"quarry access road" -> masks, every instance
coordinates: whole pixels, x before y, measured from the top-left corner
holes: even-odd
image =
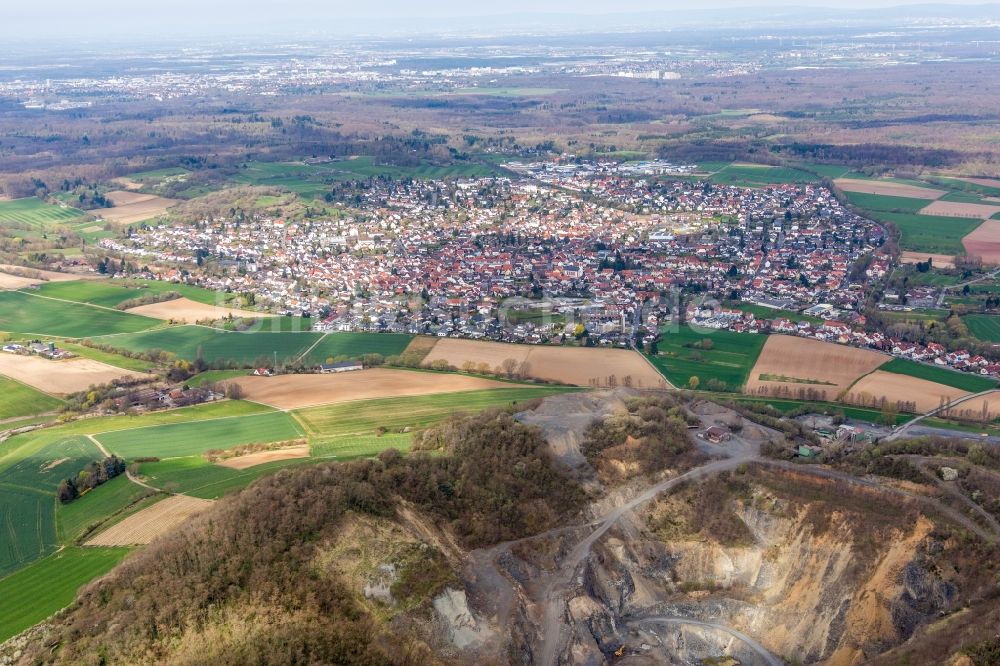
[[[625,624],[630,627],[638,627],[646,625],[683,625],[714,629],[730,635],[741,641],[757,654],[769,666],[785,666],[785,662],[772,654],[758,642],[746,634],[725,624],[677,616],[659,615],[661,616],[652,616],[630,620]]]
[[[546,666],[554,666],[557,661],[559,648],[562,643],[565,628],[562,618],[572,582],[580,565],[589,555],[593,545],[626,514],[660,494],[686,482],[700,479],[735,469],[758,459],[756,454],[748,451],[736,457],[713,461],[675,477],[658,482],[622,505],[612,510],[596,523],[597,527],[576,544],[560,565],[560,570],[545,587],[540,597],[544,609],[541,630],[540,656],[536,663]]]

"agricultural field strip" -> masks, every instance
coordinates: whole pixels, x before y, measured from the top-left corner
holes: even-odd
[[[296,358],[296,362],[301,362],[303,358],[309,355],[329,334],[327,331],[321,337],[316,340],[313,344],[300,355]]]
[[[50,616],[71,603],[78,589],[100,575],[104,574],[121,561],[129,551],[124,548],[91,548],[69,547],[51,555],[0,579],[0,643]]]
[[[92,309],[95,313],[95,317],[103,311],[115,314],[108,320],[103,320],[103,324],[110,326],[120,326],[127,329],[135,325],[144,327],[131,330],[119,330],[108,333],[99,332],[82,335],[70,335],[64,332],[11,330],[11,332],[29,335],[70,338],[75,339],[123,333],[135,333],[145,331],[163,324],[160,320],[131,314],[111,308],[44,296],[24,290],[0,293],[4,301],[14,301],[12,307],[18,307],[17,299],[22,298],[28,299],[35,298],[44,301],[70,306],[66,312],[61,312],[58,323],[52,319],[57,317],[55,313],[44,308],[38,313],[44,325],[60,328],[76,322],[66,320],[73,318],[72,308],[83,308],[75,313],[81,316]],[[95,325],[93,321],[84,321],[83,326]],[[30,307],[25,301],[20,307]],[[9,324],[11,320],[3,319]],[[75,329],[73,333],[80,333]],[[22,311],[21,316],[26,316]]]
[[[80,305],[118,313],[122,313],[123,311],[110,307],[87,302],[77,301],[34,293],[29,289],[22,289],[18,292],[37,298],[44,299],[76,305]]]
[[[149,432],[157,430],[161,433],[168,429],[172,431],[176,430],[183,431],[188,429],[192,426],[207,426],[237,419],[247,420],[254,419],[274,420],[277,415],[288,415],[282,410],[274,410],[269,412],[264,412],[259,414],[227,416],[209,419],[201,419],[176,423],[151,425],[128,429],[93,433],[93,436],[108,435],[114,433],[114,437],[106,437],[106,439],[118,439],[124,435],[142,437],[144,431]],[[301,437],[307,434],[296,427],[290,432]],[[263,437],[269,441],[284,441],[280,438],[276,439],[269,438],[265,431]],[[181,457],[186,457],[182,454],[175,456],[164,455],[160,458]],[[297,426],[298,422],[294,419],[289,418],[288,422]],[[211,446],[211,442],[205,442],[206,448],[217,448]],[[144,455],[156,455],[154,452]],[[106,441],[105,447],[109,445]]]

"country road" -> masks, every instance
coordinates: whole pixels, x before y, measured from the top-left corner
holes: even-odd
[[[935,409],[918,416],[899,427],[891,434],[884,438],[888,442],[899,438],[910,428],[927,418],[949,410],[958,405],[987,395],[996,392],[996,388],[991,389],[962,397]]]
[[[627,626],[634,627],[645,625],[667,624],[686,625],[714,629],[730,635],[741,641],[759,655],[768,666],[785,666],[785,662],[772,654],[758,642],[748,635],[722,623],[704,621],[676,616],[651,616],[627,621]]]

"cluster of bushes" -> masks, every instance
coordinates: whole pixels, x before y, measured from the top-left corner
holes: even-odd
[[[809,413],[822,413],[822,409],[811,408],[807,405],[800,407],[794,412],[784,413],[765,403],[745,402],[722,400],[718,400],[719,404],[731,409],[746,418],[750,420],[783,433],[789,438],[805,440],[812,444],[820,444],[819,437],[809,428],[793,420],[794,416]]]
[[[114,399],[119,397],[128,396],[132,389],[147,383],[146,379],[138,377],[121,377],[103,385],[92,386],[86,390],[78,392],[67,397],[63,412],[74,412],[85,411],[100,405],[108,409],[115,408]],[[135,403],[125,400],[122,404],[126,407]]]
[[[541,436],[503,412],[488,412],[473,417],[452,419],[418,435],[421,451],[406,457],[390,449],[375,459],[288,469],[260,479],[250,490],[230,496],[169,535],[131,556],[118,568],[82,591],[74,607],[52,624],[52,640],[29,648],[24,658],[33,662],[81,663],[98,654],[109,663],[153,663],[169,659],[213,663],[314,663],[433,664],[437,661],[404,624],[383,628],[335,569],[317,569],[318,555],[342,537],[342,519],[349,511],[391,518],[403,500],[408,508],[448,529],[460,544],[470,548],[521,537],[573,521],[586,496],[577,484],[555,465]],[[433,566],[408,568],[392,591],[409,604],[437,589],[448,576],[443,561]]]
[[[114,307],[119,310],[126,310],[137,307],[178,299],[182,297],[181,294],[175,291],[169,291],[158,293],[149,293],[139,297],[129,299],[118,304]]]
[[[206,460],[213,463],[232,458],[247,455],[264,451],[268,451],[296,446],[304,445],[309,442],[305,439],[296,439],[287,441],[264,443],[259,442],[240,445],[229,449],[208,449],[202,454]]]
[[[753,536],[749,528],[736,512],[738,501],[748,505],[752,500],[752,487],[743,469],[735,473],[724,473],[709,483],[687,483],[670,495],[659,500],[647,520],[649,528],[662,540],[685,539],[695,536],[705,537],[725,546],[737,546],[753,544]]]
[[[71,502],[87,492],[125,472],[126,465],[125,460],[113,455],[102,460],[89,463],[74,477],[68,478],[61,481],[57,489],[57,498],[64,504]]]
[[[691,455],[693,448],[687,425],[697,423],[697,418],[688,415],[672,396],[665,394],[632,399],[628,403],[625,412],[611,415],[589,427],[581,447],[581,452],[598,471],[608,473],[611,469],[625,467],[637,467],[640,473],[651,474],[677,465],[682,457]]]
[[[85,346],[101,351],[135,359],[148,361],[152,363],[165,364],[176,358],[175,354],[159,349],[153,349],[145,351],[134,351],[106,344],[95,342],[90,339],[84,339],[79,343]]]

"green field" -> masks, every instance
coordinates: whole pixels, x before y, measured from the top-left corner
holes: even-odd
[[[200,373],[190,378],[186,383],[191,387],[198,387],[243,376],[247,376],[249,371],[245,369],[238,369],[236,370],[211,370]]]
[[[854,192],[845,192],[845,196],[851,204],[860,208],[871,211],[910,213],[916,213],[931,203],[933,196],[929,196],[925,199],[871,194]]]
[[[128,370],[140,372],[147,372],[153,370],[157,365],[153,363],[142,359],[128,357],[123,355],[89,347],[85,345],[61,340],[56,340],[57,346],[80,356],[94,360],[113,366]]]
[[[84,465],[101,457],[98,448],[84,436],[44,437],[17,436],[6,442],[0,460],[0,576],[5,575],[54,550],[58,544],[55,526],[55,490],[61,480],[67,476],[75,476]]]
[[[225,401],[186,408],[156,412],[139,416],[116,416],[80,420],[15,436],[6,441],[0,449],[0,576],[5,575],[55,550],[62,540],[71,538],[77,529],[102,519],[123,500],[120,496],[112,497],[101,487],[69,506],[56,508],[55,489],[63,478],[76,475],[87,463],[102,458],[101,450],[84,434],[96,432],[108,433],[162,424],[180,423],[194,420],[267,413],[285,416],[268,407],[243,401]],[[58,512],[61,528],[57,537],[56,522]],[[139,438],[133,446],[139,447],[145,440]],[[205,442],[203,448],[213,447],[215,443]],[[249,417],[231,420],[237,422],[255,418]],[[126,485],[120,491],[127,495]]]
[[[990,342],[1000,343],[1000,316],[995,315],[977,314],[967,315],[962,317],[962,321],[967,325],[971,333],[978,339]]]
[[[187,456],[202,453],[209,449],[227,449],[241,444],[278,442],[300,438],[304,435],[293,418],[286,413],[277,411],[258,415],[222,418],[148,427],[97,434],[97,438],[108,450],[125,458],[152,456],[163,457]]]
[[[808,402],[764,397],[727,395],[719,395],[720,399],[741,403],[767,404],[781,412],[786,414],[807,406],[816,413],[834,414],[840,412],[849,418],[870,423],[878,423],[882,417],[881,410],[869,409],[828,402]],[[899,412],[896,416],[896,425],[901,424],[911,419],[913,415]]]
[[[849,170],[849,168],[841,165],[819,164],[804,164],[799,167],[804,170],[818,174],[823,177],[833,179],[843,177]]]
[[[314,458],[303,458],[265,463],[243,470],[237,470],[210,463],[200,456],[186,456],[153,463],[142,463],[139,470],[144,481],[169,492],[178,492],[206,499],[216,499],[230,492],[244,488],[260,477],[287,467],[306,464],[313,464],[320,462]]]
[[[236,294],[212,291],[191,285],[149,280],[110,280],[106,281],[80,280],[82,281],[52,282],[43,284],[31,292],[48,297],[112,308],[126,301],[154,294],[176,292],[194,301],[211,305],[226,305],[236,298]]]
[[[941,186],[955,190],[974,193],[980,195],[994,197],[1000,197],[1000,188],[964,181],[956,178],[944,177],[934,177],[930,179],[934,185]]]
[[[57,537],[62,544],[69,544],[89,533],[93,528],[118,515],[144,498],[149,497],[153,492],[134,483],[123,475],[119,475],[68,504],[57,503],[56,508]]]
[[[170,351],[180,358],[195,360],[200,347],[206,363],[231,362],[240,365],[257,364],[271,366],[275,357],[279,363],[293,361],[321,338],[320,333],[272,333],[268,332],[246,333],[230,332],[199,326],[188,325],[168,327],[134,334],[100,338],[96,338],[96,342],[136,352],[144,352],[156,349]]]
[[[698,376],[700,388],[705,389],[709,380],[714,379],[724,382],[728,390],[737,390],[745,384],[750,370],[755,363],[766,340],[766,335],[737,333],[723,330],[712,330],[696,331],[686,325],[674,330],[666,329],[661,332],[662,340],[658,343],[659,355],[647,357],[672,384],[678,387],[687,387],[690,376]],[[712,349],[698,349],[687,346],[707,339],[711,341]],[[691,354],[701,355],[700,359]]]
[[[327,334],[309,354],[307,359],[314,363],[321,363],[330,358],[334,358],[339,356],[358,357],[364,354],[376,353],[386,356],[401,354],[413,339],[412,335],[380,333],[375,334],[367,333],[357,333],[340,332]]]
[[[754,187],[769,185],[796,183],[809,183],[819,181],[818,177],[812,173],[789,167],[783,167],[735,165],[731,164],[713,174],[710,178],[711,182],[718,184]]]
[[[127,178],[144,184],[155,183],[174,177],[183,176],[190,174],[189,170],[179,167],[168,167],[129,174]]]
[[[880,312],[879,316],[884,322],[897,323],[903,322],[910,323],[932,321],[944,321],[949,316],[949,311],[941,309],[929,309],[925,310],[920,310],[897,312],[888,311]]]
[[[879,370],[916,377],[956,388],[973,393],[977,393],[996,387],[998,382],[991,378],[952,370],[942,367],[933,366],[898,358],[893,359],[881,366]]]
[[[342,356],[356,357],[370,352],[386,355],[400,354],[413,337],[405,335],[366,333],[334,333],[326,334],[311,332],[230,332],[198,326],[175,326],[129,335],[100,338],[94,341],[137,352],[142,352],[154,349],[169,350],[181,358],[194,359],[200,347],[204,360],[209,363],[230,362],[240,365],[272,365],[275,356],[279,363],[294,361],[315,345],[306,360],[315,363],[323,362],[327,358]]]
[[[16,333],[28,333],[76,338],[141,331],[163,323],[159,320],[118,311],[94,307],[87,305],[41,297],[22,292],[9,292],[0,292],[0,330]]]
[[[901,232],[900,247],[905,250],[955,255],[966,253],[961,239],[975,229],[983,222],[979,219],[963,218],[876,211],[869,211],[869,217],[882,222],[894,224]]]
[[[0,375],[0,421],[7,419],[44,413],[57,409],[63,404],[61,400],[40,392],[15,380]]]
[[[355,455],[357,447],[371,447],[371,452],[392,446],[399,447],[399,439],[373,441],[380,427],[390,434],[421,427],[445,418],[456,412],[477,412],[490,407],[501,407],[572,389],[557,387],[516,387],[508,389],[492,389],[464,392],[368,400],[309,408],[295,412],[305,427],[314,451],[321,455],[333,455],[338,447],[346,446],[351,449],[351,456]],[[368,438],[362,443],[358,438]]]
[[[95,578],[108,572],[128,554],[128,548],[90,548],[68,547],[0,580],[0,643],[43,620],[70,604],[79,588]]]
[[[48,204],[34,197],[5,201],[0,201],[0,225],[11,223],[26,225],[32,228],[40,229],[49,226],[55,226],[75,221],[86,213],[76,209]]]
[[[405,167],[375,164],[374,158],[367,156],[316,164],[307,164],[299,162],[249,162],[232,178],[236,183],[273,187],[293,192],[307,198],[316,198],[329,191],[336,182],[346,180],[363,180],[379,176],[386,176],[396,179],[414,178],[419,179],[469,178],[492,175],[495,171],[491,166],[470,162],[456,162],[449,165],[439,166],[427,163],[414,167]]]

